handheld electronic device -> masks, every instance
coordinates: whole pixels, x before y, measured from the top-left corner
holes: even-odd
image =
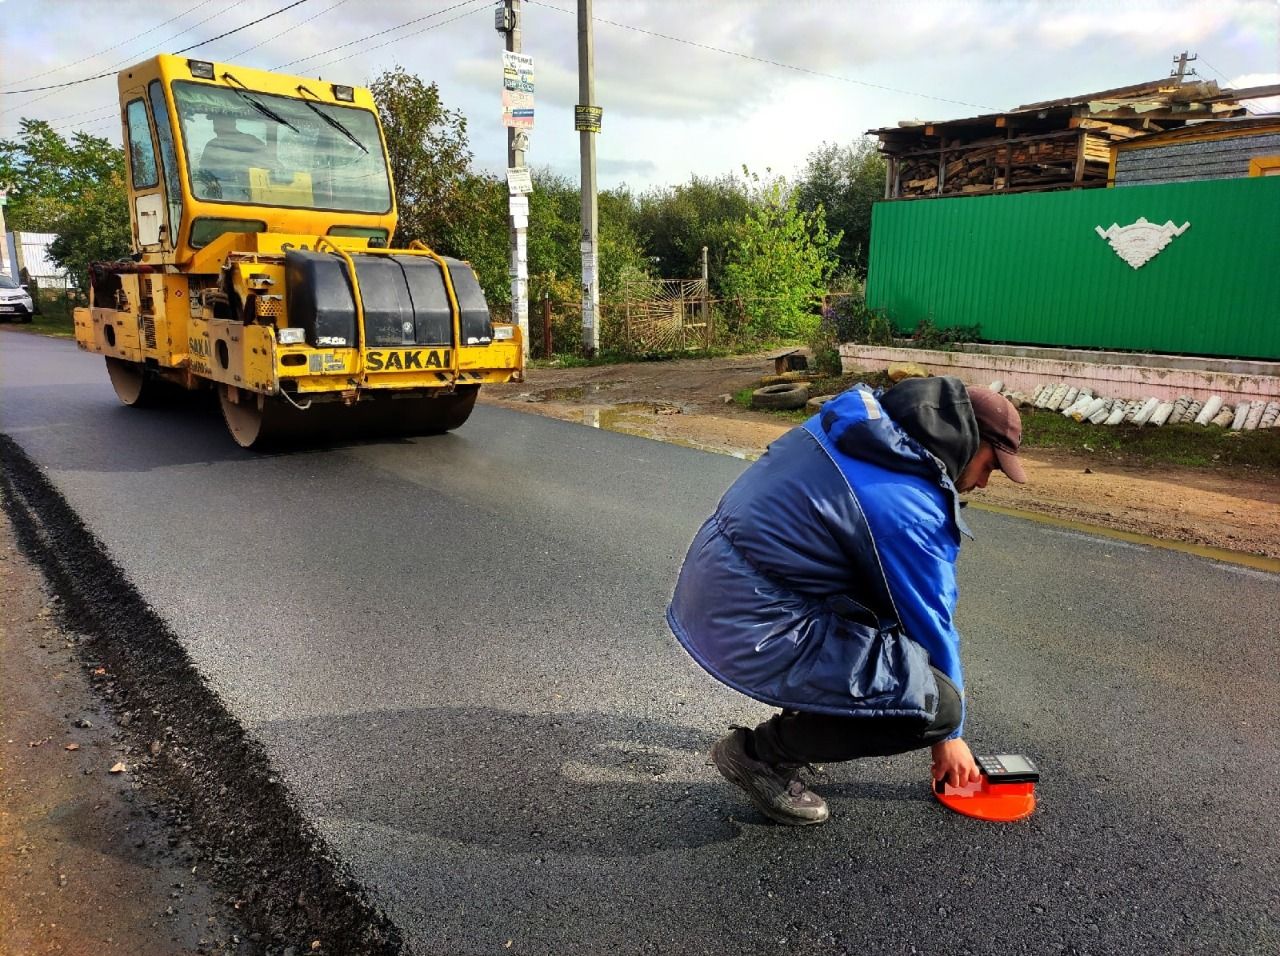
[[[1031,759],[1023,755],[1010,754],[980,755],[974,758],[981,772],[979,780],[959,789],[941,781],[935,781],[934,792],[940,802],[959,813],[980,819],[1006,822],[1022,819],[1030,815],[1036,807],[1035,786],[1040,777],[1039,769]]]

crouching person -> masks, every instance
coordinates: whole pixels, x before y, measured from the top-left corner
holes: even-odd
[[[965,707],[959,640],[953,621],[957,597],[955,568],[962,536],[970,534],[960,515],[958,494],[985,486],[994,468],[1018,483],[1026,480],[1017,456],[1022,424],[1014,406],[996,392],[940,377],[906,380],[881,393],[860,385],[827,402],[818,414],[782,437],[734,483],[697,534],[685,559],[667,615],[676,638],[709,674],[743,694],[782,710],[753,729],[737,727],[713,746],[710,758],[723,776],[742,789],[760,811],[781,824],[823,823],[830,815],[825,801],[805,785],[798,772],[806,765],[932,748],[932,777],[960,787],[980,773],[961,734]]]

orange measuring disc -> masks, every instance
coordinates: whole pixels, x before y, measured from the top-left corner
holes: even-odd
[[[992,757],[975,757],[983,772],[979,779],[961,788],[935,781],[934,792],[938,800],[950,809],[967,816],[990,821],[1009,822],[1029,817],[1036,807],[1035,785],[1039,778],[1038,771],[1028,758],[1017,755],[1000,755]]]

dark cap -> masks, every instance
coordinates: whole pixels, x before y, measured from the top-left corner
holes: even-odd
[[[1026,483],[1026,475],[1017,454],[1021,442],[1022,428],[1020,416],[1014,405],[1003,396],[987,388],[970,385],[967,390],[978,425],[980,438],[993,446],[1001,469],[1009,479],[1017,483]]]

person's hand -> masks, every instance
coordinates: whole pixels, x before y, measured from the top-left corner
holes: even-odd
[[[953,787],[962,788],[980,779],[981,774],[968,746],[962,738],[956,738],[942,741],[932,746],[932,775],[935,781],[945,781]]]

